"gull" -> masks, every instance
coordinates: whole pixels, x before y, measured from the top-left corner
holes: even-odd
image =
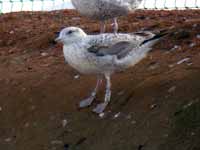
[[[118,29],[117,17],[125,15],[127,15],[129,11],[135,10],[139,5],[142,1],[143,0],[72,0],[72,3],[73,5],[80,14],[94,20],[100,20],[100,32],[103,33],[105,32],[105,21],[109,19],[113,19],[113,24],[112,24],[114,31],[114,33],[117,33]]]
[[[122,33],[118,33],[118,36],[115,36],[115,34],[109,33],[100,34],[96,35],[88,35],[81,29],[77,27],[68,27],[61,30],[58,37],[54,40],[63,43],[63,49],[64,57],[67,63],[72,67],[81,73],[86,74],[97,75],[98,78],[96,86],[90,96],[80,102],[79,107],[82,108],[91,105],[97,94],[98,88],[102,81],[104,76],[106,80],[106,88],[104,102],[97,105],[92,111],[99,114],[102,113],[110,101],[111,97],[111,75],[116,72],[122,71],[130,67],[135,65],[143,59],[151,49],[155,42],[166,34],[162,33],[156,35],[151,32],[141,32],[128,34]]]

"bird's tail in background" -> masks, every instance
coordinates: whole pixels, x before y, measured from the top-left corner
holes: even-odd
[[[130,4],[131,9],[133,10],[137,9],[142,2],[142,0],[128,0],[128,1]]]
[[[126,67],[124,68],[128,67],[133,66],[143,59],[144,58],[145,58],[148,52],[151,51],[153,45],[158,41],[164,36],[168,34],[165,30],[164,32],[160,32],[160,33],[153,36],[145,40],[137,47],[133,48],[130,52],[124,59],[118,60],[117,59],[117,64],[123,68]]]

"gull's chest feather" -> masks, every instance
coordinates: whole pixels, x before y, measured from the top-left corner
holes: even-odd
[[[76,65],[80,65],[84,62],[82,61],[85,61],[84,57],[84,53],[83,53],[82,49],[74,45],[70,46],[65,46],[63,47],[63,51],[65,59],[69,64],[73,66]]]
[[[94,62],[91,62],[90,58],[89,57],[91,56],[86,55],[86,53],[83,47],[81,47],[77,45],[73,45],[69,46],[64,46],[63,49],[64,56],[67,63],[75,69],[82,73],[89,73],[93,72],[94,68],[95,70],[97,69]]]

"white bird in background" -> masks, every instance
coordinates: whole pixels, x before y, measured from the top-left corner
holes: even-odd
[[[113,73],[124,70],[129,67],[134,65],[144,58],[151,49],[152,45],[165,34],[161,34],[156,35],[150,32],[144,32],[128,34],[123,34],[119,33],[117,37],[116,35],[110,33],[106,34],[92,35],[88,35],[81,29],[77,27],[69,27],[62,29],[56,41],[63,42],[63,51],[66,62],[75,69],[84,74],[94,74],[98,76],[97,84],[94,90],[88,98],[80,102],[79,106],[82,108],[91,105],[91,104],[95,98],[98,88],[102,80],[103,76],[105,77],[106,81],[106,85],[105,98],[103,103],[96,105],[98,106],[92,110],[97,113],[102,113],[108,104],[110,100],[111,96],[111,84],[110,77]]]
[[[118,29],[117,17],[125,15],[127,15],[129,11],[132,11],[136,9],[142,1],[143,0],[71,0],[74,6],[81,15],[88,17],[95,20],[100,20],[101,22],[101,26],[100,30],[102,34],[103,33],[105,32],[105,21],[109,19],[113,19],[113,24],[114,33],[117,33]]]

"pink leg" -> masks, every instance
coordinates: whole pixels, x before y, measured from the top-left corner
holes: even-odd
[[[96,108],[93,109],[93,113],[94,112],[98,114],[102,113],[103,112],[110,101],[111,97],[111,86],[110,75],[105,75],[106,81],[106,90],[104,102],[97,105]]]
[[[113,25],[113,30],[114,34],[117,34],[119,26],[118,28],[118,25],[116,16],[113,20],[113,22],[112,27]]]
[[[98,90],[99,86],[102,82],[102,79],[100,78],[98,78],[97,83],[95,88],[89,97],[83,100],[79,103],[79,107],[82,108],[86,107],[91,105],[96,96],[96,94]]]
[[[106,26],[105,25],[105,21],[101,21],[100,26],[100,33],[105,33]]]

